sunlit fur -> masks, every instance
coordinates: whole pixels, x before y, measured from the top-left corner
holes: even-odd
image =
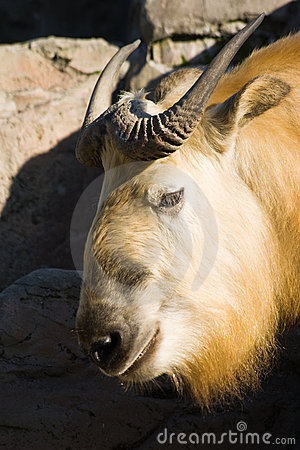
[[[131,164],[108,143],[103,158],[106,175],[97,213],[87,243],[85,253],[85,282],[102,297],[100,280],[105,276],[96,263],[100,253],[108,255],[119,251],[153,271],[151,281],[130,289],[130,302],[119,295],[117,281],[112,279],[105,286],[105,300],[145,329],[160,322],[160,337],[156,350],[149,361],[125,381],[141,383],[162,373],[169,374],[179,389],[185,385],[199,404],[209,408],[216,401],[224,401],[232,396],[240,396],[246,388],[255,388],[274,354],[278,328],[294,323],[299,314],[299,215],[299,195],[296,182],[299,173],[300,65],[300,35],[296,34],[255,52],[237,68],[223,76],[211,98],[208,107],[198,128],[180,150],[158,161]],[[151,114],[167,109],[185,93],[199,76],[199,69],[183,69],[162,81],[156,92],[156,105],[139,97],[135,101],[145,102],[145,109]],[[158,186],[178,188],[185,185],[186,202],[181,211],[173,217],[153,214],[144,201],[148,191]],[[197,289],[192,289],[193,280],[198,277],[197,270],[203,250],[203,227],[210,237],[211,228],[201,192],[212,208],[218,229],[218,250],[210,272]],[[282,81],[287,88],[281,95],[279,82],[277,105],[256,116],[257,93],[262,88],[272,94],[273,78],[258,80],[246,90],[236,110],[229,105],[217,106],[236,93],[250,80],[265,74]],[[78,317],[83,324],[87,308],[101,308],[101,299],[92,303],[83,292]],[[241,118],[252,117],[241,126]],[[220,120],[220,110],[228,115]],[[193,245],[187,246],[187,233]],[[183,274],[179,269],[183,266],[188,268]],[[133,185],[137,191],[133,197]]]

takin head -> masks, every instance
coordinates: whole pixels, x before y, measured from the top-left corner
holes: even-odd
[[[231,394],[239,395],[243,387],[255,385],[273,347],[278,314],[274,299],[274,276],[276,257],[272,228],[257,199],[232,168],[232,153],[239,131],[255,117],[278,105],[289,92],[289,85],[269,75],[255,77],[234,95],[221,104],[205,107],[219,80],[236,52],[262,20],[261,16],[241,31],[227,44],[204,73],[194,68],[195,82],[180,99],[166,109],[162,101],[153,102],[140,95],[126,95],[110,107],[112,81],[125,59],[138,46],[136,42],[121,49],[110,62],[100,77],[93,92],[76,150],[78,160],[88,166],[104,166],[105,176],[98,208],[85,247],[83,280],[76,324],[80,345],[106,375],[120,377],[123,381],[143,383],[162,374],[169,374],[178,389],[185,384],[200,404],[207,406]]]

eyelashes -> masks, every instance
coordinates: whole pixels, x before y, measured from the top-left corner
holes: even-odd
[[[182,201],[184,192],[184,188],[183,188],[175,192],[165,193],[164,193],[160,199],[159,208],[171,208],[177,205]]]

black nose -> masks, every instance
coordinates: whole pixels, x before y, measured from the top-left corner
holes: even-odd
[[[90,355],[92,360],[102,369],[106,371],[113,361],[117,358],[121,348],[122,340],[121,334],[118,330],[108,335],[102,337],[96,341],[91,344]]]

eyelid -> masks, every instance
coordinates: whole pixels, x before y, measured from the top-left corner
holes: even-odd
[[[184,191],[184,188],[182,188],[178,190],[178,191],[166,193],[163,194],[160,200],[159,207],[166,208],[171,208],[179,204],[182,199]]]

